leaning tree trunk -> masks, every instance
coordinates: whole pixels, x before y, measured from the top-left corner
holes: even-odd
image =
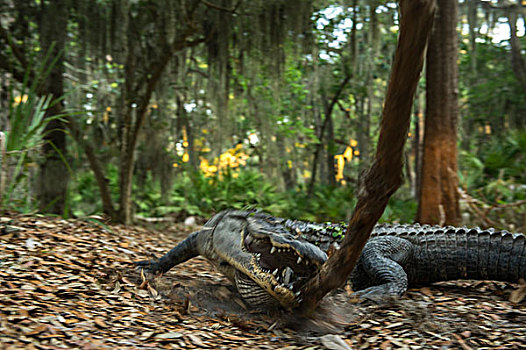
[[[426,70],[426,111],[424,133],[424,141],[419,202],[417,221],[430,224],[442,224],[458,225],[460,221],[459,198],[458,192],[457,137],[458,113],[458,68],[457,63],[458,41],[456,29],[458,13],[458,5],[456,0],[438,0],[438,10],[434,28],[429,43]]]
[[[39,169],[37,196],[40,210],[47,212],[61,215],[65,213],[69,174],[65,162],[67,158],[67,150],[65,125],[63,121],[55,119],[49,122],[45,129],[43,152],[43,159]],[[53,95],[53,99],[60,98],[64,94],[63,87],[64,59],[63,54],[66,38],[68,15],[67,0],[54,0],[46,4],[42,2],[42,12],[40,22],[40,35],[43,52],[47,53],[51,48],[52,52],[51,57],[58,57],[45,82],[47,92]],[[55,103],[46,113],[47,117],[63,113],[63,107],[61,103]]]
[[[433,23],[435,4],[434,0],[400,0],[401,15],[399,39],[385,101],[377,150],[374,163],[366,174],[358,195],[358,201],[340,249],[335,252],[322,267],[317,275],[307,282],[303,292],[304,298],[301,306],[303,310],[312,311],[322,297],[330,291],[343,285],[352,271],[373,228],[383,212],[391,196],[402,183],[403,151],[410,123],[412,102],[422,69],[427,41]]]

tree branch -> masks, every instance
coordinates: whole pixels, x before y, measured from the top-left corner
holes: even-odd
[[[217,5],[205,0],[201,0],[202,3],[208,7],[211,8],[222,11],[227,12],[234,14],[239,6],[241,4],[242,0],[240,0],[235,4],[233,8],[229,9],[219,5]]]
[[[0,25],[0,38],[4,39],[8,44],[12,51],[15,57],[20,63],[23,67],[27,67],[27,61],[24,53],[22,49],[15,44],[12,39],[8,32]]]

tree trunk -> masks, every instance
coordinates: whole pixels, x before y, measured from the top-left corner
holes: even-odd
[[[2,205],[5,188],[7,172],[6,169],[7,169],[6,156],[6,137],[4,133],[0,131],[0,214],[3,210]]]
[[[426,71],[426,111],[424,133],[424,145],[421,174],[421,183],[417,221],[422,223],[459,225],[460,219],[457,167],[457,136],[458,114],[458,68],[457,64],[458,46],[458,41],[456,29],[458,12],[457,2],[453,0],[438,0],[438,10],[434,28],[429,43]]]
[[[410,121],[412,102],[423,64],[427,40],[433,21],[435,2],[431,0],[400,0],[401,12],[400,33],[385,101],[377,150],[374,162],[365,177],[359,192],[357,204],[341,247],[327,261],[316,276],[308,281],[302,292],[304,297],[301,307],[306,311],[311,311],[326,293],[342,285],[352,271],[373,228],[383,212],[391,195],[395,192],[402,182],[403,152]]]
[[[414,116],[414,131],[412,149],[413,147],[414,161],[414,165],[413,167],[415,175],[412,190],[412,195],[415,200],[419,200],[417,195],[420,193],[420,184],[421,180],[420,178],[421,172],[419,171],[421,168],[421,160],[422,152],[421,148],[422,144],[421,139],[421,114],[420,93],[418,93],[415,99]]]
[[[334,156],[336,152],[336,147],[334,139],[334,128],[333,123],[332,112],[333,108],[327,105],[327,101],[325,99],[325,106],[327,122],[326,137],[326,142],[327,180],[328,185],[332,186],[336,186],[336,175],[334,163]]]
[[[188,28],[188,30],[182,33],[170,43],[166,43],[160,56],[156,60],[152,60],[141,75],[135,74],[135,66],[134,53],[131,46],[128,47],[127,57],[125,67],[125,82],[123,104],[123,134],[121,146],[119,181],[120,198],[119,199],[119,222],[126,224],[130,224],[132,220],[132,192],[133,174],[135,159],[135,151],[139,134],[147,114],[149,104],[155,88],[174,53],[187,47],[192,47],[204,41],[204,39],[200,39],[192,41],[186,39],[194,33],[195,28]],[[129,45],[134,45],[130,41]]]
[[[286,152],[285,137],[279,133],[277,133],[276,138],[276,146],[278,154],[279,164],[279,168],[282,176],[284,188],[286,190],[290,190],[294,188],[296,184],[294,176],[293,167],[289,167],[289,162],[292,162],[291,158],[291,154]]]
[[[318,136],[319,142],[316,146],[313,163],[311,179],[308,188],[308,194],[309,198],[313,194],[316,177],[318,162],[321,158],[321,152],[323,148],[323,140],[324,136],[330,122],[332,128],[332,113],[336,104],[342,93],[345,87],[351,79],[351,75],[346,75],[343,80],[338,87],[332,98],[330,103],[324,95],[323,99],[324,109],[325,118],[321,122],[321,116],[318,116],[319,123],[320,123]],[[334,181],[334,156],[332,156],[331,165],[330,169],[332,169],[331,173],[332,175],[332,181]],[[334,135],[332,131],[332,141],[334,146]],[[332,148],[335,146],[330,147]]]
[[[510,32],[511,58],[512,67],[515,77],[523,90],[524,94],[526,94],[526,65],[524,61],[519,39],[517,36],[517,13],[518,9],[515,5],[506,10]]]
[[[56,119],[49,122],[45,128],[43,152],[43,161],[40,165],[39,172],[37,193],[39,204],[40,211],[62,215],[65,214],[69,176],[68,169],[65,163],[67,156],[67,149],[65,129],[65,123]],[[62,97],[64,93],[63,88],[64,59],[63,54],[66,38],[68,15],[67,1],[63,0],[55,0],[47,2],[41,1],[42,15],[40,23],[41,44],[44,54],[53,49],[51,56],[58,58],[45,82],[46,90],[53,95],[54,99]],[[46,113],[46,118],[63,113],[62,103],[55,103]],[[52,17],[54,20],[47,19]]]

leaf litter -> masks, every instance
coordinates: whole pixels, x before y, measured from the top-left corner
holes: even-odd
[[[91,220],[65,220],[53,217],[29,216],[11,213],[0,217],[0,349],[7,349],[238,349],[453,349],[526,349],[526,286],[490,281],[457,281],[410,289],[404,297],[377,304],[355,300],[348,285],[326,297],[314,315],[303,317],[277,312],[262,314],[249,309],[226,279],[201,257],[195,258],[174,268],[163,276],[152,276],[135,269],[132,262],[162,255],[190,233],[186,225],[176,224],[162,232],[139,227],[101,225]]]

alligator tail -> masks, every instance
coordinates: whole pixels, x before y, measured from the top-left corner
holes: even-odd
[[[505,231],[458,228],[450,227],[436,230],[433,234],[426,234],[422,237],[420,262],[428,262],[415,267],[419,271],[414,276],[416,282],[430,282],[444,280],[459,279],[496,280],[512,282],[518,282],[521,278],[526,280],[526,236],[522,234],[515,234]]]
[[[517,282],[521,279],[526,279],[526,236],[522,234],[513,234],[506,231],[498,232],[492,232],[484,231],[478,234],[478,249],[477,269],[481,279],[490,279]],[[468,241],[468,249],[471,247]],[[475,263],[472,259],[471,263]]]

